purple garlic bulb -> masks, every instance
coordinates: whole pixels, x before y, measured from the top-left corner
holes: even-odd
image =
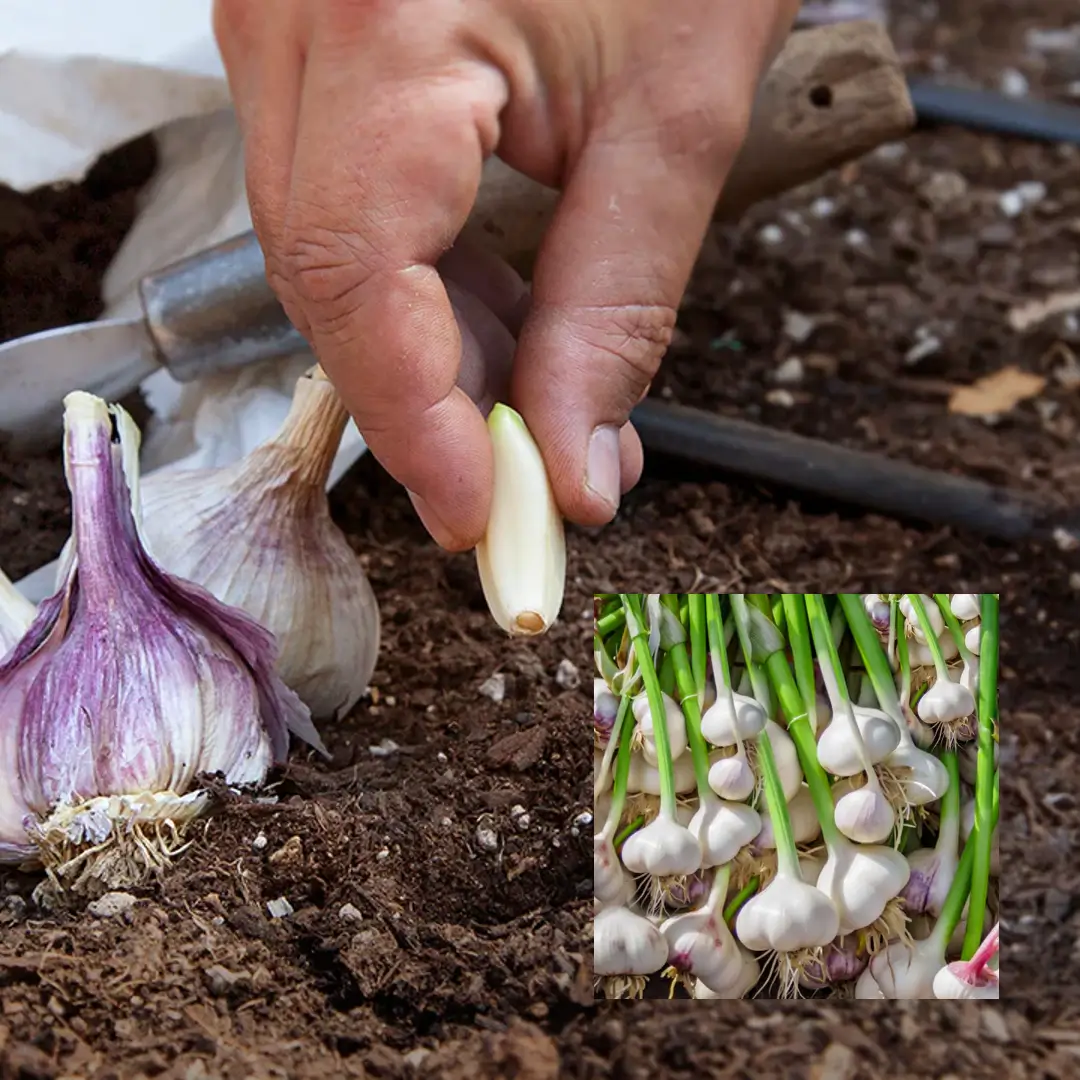
[[[594,731],[602,746],[606,744],[612,731],[619,707],[619,698],[609,689],[604,679],[594,677]]]
[[[258,784],[286,756],[290,731],[325,753],[307,709],[275,673],[276,646],[271,635],[240,610],[221,604],[203,589],[165,573],[146,554],[137,525],[139,432],[126,411],[80,391],[65,398],[65,469],[72,498],[73,537],[60,590],[42,604],[28,631],[0,664],[0,861],[39,861],[60,874],[90,847],[96,855],[78,863],[79,883],[95,876],[106,885],[134,884],[175,847],[184,826],[206,807],[206,797],[193,787],[199,774],[221,774],[231,784]]]

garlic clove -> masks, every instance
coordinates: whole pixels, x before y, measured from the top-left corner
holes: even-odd
[[[529,636],[543,633],[555,622],[562,605],[565,585],[566,553],[563,519],[557,506],[540,450],[520,415],[508,406],[498,403],[489,414],[488,425],[494,453],[494,485],[491,510],[486,532],[476,550],[481,585],[493,618],[506,632],[514,636]]]
[[[34,618],[37,609],[17,591],[7,576],[0,569],[0,658],[4,657],[21,640]]]

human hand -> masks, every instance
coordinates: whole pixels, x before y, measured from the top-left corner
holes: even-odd
[[[560,508],[569,519],[588,526],[606,523],[641,472],[641,447],[626,419],[646,391],[672,334],[678,305],[723,182],[744,138],[758,78],[775,54],[800,5],[794,0],[215,0],[215,28],[244,136],[249,200],[271,280],[293,322],[306,335],[376,457],[406,487],[431,535],[451,550],[472,547],[485,530],[492,488],[492,452],[482,415],[460,375],[463,356],[506,359],[514,331],[524,307],[520,283],[503,276],[498,300],[455,281],[472,263],[453,244],[475,202],[483,161],[492,152],[536,181],[561,188],[564,194],[537,258],[531,297],[514,353],[508,401],[521,412],[541,447]],[[501,344],[491,347],[467,340],[477,317]]]

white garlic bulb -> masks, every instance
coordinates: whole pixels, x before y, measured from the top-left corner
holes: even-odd
[[[349,417],[331,385],[318,367],[297,383],[292,408],[280,433],[235,464],[212,470],[182,471],[164,470],[145,478],[141,488],[142,529],[153,558],[172,573],[202,585],[223,602],[241,608],[275,635],[279,651],[278,672],[318,718],[343,715],[365,693],[378,656],[380,624],[377,602],[359,559],[330,515],[325,483]]]
[[[544,633],[558,617],[565,590],[566,558],[564,527],[540,450],[520,415],[507,405],[497,403],[487,418],[494,454],[494,485],[490,515],[485,536],[475,549],[481,585],[493,618],[508,633],[517,637]]]

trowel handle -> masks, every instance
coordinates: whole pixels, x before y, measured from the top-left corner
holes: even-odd
[[[306,339],[293,327],[267,281],[263,254],[254,232],[249,231],[143,278],[139,287],[145,315],[164,364],[178,381],[187,382],[212,372],[238,368],[263,360],[299,354],[308,350]]]

